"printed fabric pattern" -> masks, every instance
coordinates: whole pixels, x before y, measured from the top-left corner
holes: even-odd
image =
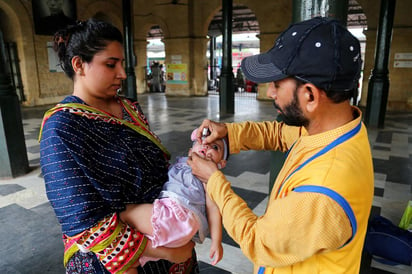
[[[44,176],[46,187],[46,193],[51,204],[62,227],[63,234],[74,236],[94,226],[102,219],[116,212],[123,211],[127,203],[152,203],[161,191],[163,183],[167,180],[168,161],[163,151],[150,140],[128,127],[119,124],[72,114],[67,111],[58,111],[48,118],[44,124],[40,146],[42,172]],[[83,103],[80,99],[70,95],[61,103]]]
[[[147,239],[141,234],[135,231],[126,224],[119,221],[117,214],[113,214],[112,216],[103,219],[99,224],[75,237],[71,237],[63,236],[65,248],[64,264],[67,268],[67,263],[74,253],[78,252],[85,253],[91,252],[95,253],[107,270],[111,273],[123,273],[134,264],[143,252],[146,245]]]

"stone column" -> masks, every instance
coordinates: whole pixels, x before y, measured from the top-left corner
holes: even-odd
[[[123,16],[124,38],[126,66],[126,72],[127,78],[125,82],[126,90],[123,90],[123,94],[124,92],[128,98],[135,100],[137,99],[136,86],[136,78],[134,68],[136,61],[135,56],[133,52],[133,35],[131,14],[132,8],[131,0],[123,0],[122,2],[123,12]]]
[[[220,102],[220,114],[233,114],[235,110],[234,109],[234,87],[233,82],[234,78],[232,66],[232,12],[233,0],[222,0],[223,31],[222,46],[223,50],[222,67],[220,78],[219,88]]]
[[[166,95],[188,96],[192,95],[191,86],[193,75],[190,69],[193,63],[193,58],[190,57],[191,43],[191,38],[184,37],[186,38],[164,38],[166,59],[165,61],[166,65],[166,74],[171,73],[167,69],[167,65],[174,63],[181,63],[187,67],[187,73],[185,77],[184,81],[169,81],[167,74],[166,77],[167,80]],[[206,58],[203,53],[203,58]]]
[[[146,73],[147,71],[147,40],[145,39],[137,39],[139,40],[134,40],[134,50],[136,54],[137,58],[136,73],[137,82],[136,80],[137,88],[137,93],[140,94],[144,93],[148,90],[147,87],[147,81],[148,81]]]
[[[191,59],[189,65],[191,69],[191,78],[190,76],[191,83],[190,87],[191,91],[191,95],[200,96],[207,96],[207,82],[208,78],[207,73],[207,67],[208,61],[205,53],[207,50],[207,37],[196,37],[191,39],[192,51]]]
[[[395,0],[382,0],[381,2],[377,41],[376,43],[375,58],[375,65],[370,78],[368,88],[367,104],[365,114],[364,120],[367,125],[373,127],[383,128],[388,98],[389,90],[388,64],[390,48],[392,37],[392,29],[393,25],[396,2]]]
[[[318,16],[335,18],[339,20],[345,25],[347,21],[348,7],[348,0],[293,0],[293,15],[292,22],[298,22],[312,18]]]
[[[11,80],[8,72],[6,68],[5,58],[5,48],[2,33],[0,30],[0,178],[4,178],[15,177],[23,175],[29,171],[29,167],[26,147],[22,122],[20,106],[19,100],[17,95],[11,84]]]
[[[275,39],[279,36],[280,32],[276,33],[259,33],[258,37],[260,41],[260,48],[262,53],[267,51],[271,48],[273,47]],[[266,93],[269,83],[262,83],[258,85],[258,91],[257,98],[260,99],[264,100],[268,99]]]

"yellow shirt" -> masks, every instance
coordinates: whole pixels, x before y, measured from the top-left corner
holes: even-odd
[[[233,124],[227,124],[230,149],[231,154],[247,149],[262,150],[277,150],[286,151],[294,144],[276,180],[264,215],[257,217],[243,200],[234,193],[224,175],[219,171],[215,172],[208,181],[207,190],[210,196],[217,204],[222,214],[224,226],[231,237],[239,244],[242,251],[255,265],[255,274],[261,266],[265,273],[359,273],[361,254],[373,197],[373,168],[369,142],[365,127],[362,123],[359,133],[316,158],[288,177],[298,167],[312,156],[339,137],[355,128],[361,123],[361,115],[359,110],[354,108],[359,114],[358,118],[339,128],[319,134],[308,136],[304,129],[290,126],[276,122],[248,122]],[[326,195],[312,192],[296,192],[292,189],[304,185],[316,185],[332,190],[344,198],[350,206],[356,219],[357,233],[352,236],[352,227],[346,212],[335,200]]]

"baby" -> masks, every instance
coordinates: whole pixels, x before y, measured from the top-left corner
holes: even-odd
[[[171,166],[168,173],[169,179],[164,185],[159,197],[151,204],[128,205],[125,210],[120,215],[122,220],[146,235],[152,242],[153,247],[163,246],[170,247],[176,247],[181,246],[191,240],[202,244],[210,229],[210,232],[212,242],[209,255],[213,265],[220,261],[223,255],[223,248],[221,243],[222,237],[222,225],[221,216],[217,207],[210,199],[206,193],[202,182],[192,174],[191,169],[187,163],[187,157],[181,157]],[[196,141],[197,128],[192,133],[191,138],[194,142],[191,151],[214,162],[220,169],[225,167],[228,156],[228,148],[226,140],[221,139],[206,145],[204,145]],[[140,257],[139,262],[141,265],[150,260],[156,260],[156,258]],[[134,268],[130,268],[127,273],[136,273]]]

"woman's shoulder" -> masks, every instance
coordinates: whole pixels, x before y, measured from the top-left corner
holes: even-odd
[[[123,103],[128,105],[133,109],[138,112],[141,111],[141,107],[138,101],[134,99],[127,97],[123,95],[118,95],[118,98],[123,101]]]
[[[70,125],[77,124],[79,121],[80,116],[73,115],[70,111],[62,110],[64,109],[59,108],[58,109],[59,105],[70,103],[80,103],[84,104],[84,102],[79,98],[75,96],[68,96],[65,98],[58,104],[53,108],[46,112],[45,117],[45,121],[44,126],[47,127],[61,128]]]
[[[74,103],[78,103],[85,104],[85,102],[78,97],[73,95],[70,95],[66,97],[58,104]]]

